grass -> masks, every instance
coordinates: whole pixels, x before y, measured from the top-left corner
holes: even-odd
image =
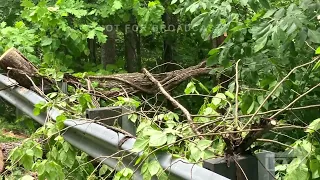
[[[3,117],[1,118],[0,119],[0,143],[3,143],[20,141],[26,138],[31,135],[31,133],[35,130],[35,126],[32,120],[28,118],[24,117],[20,118],[16,120],[8,120]]]
[[[2,130],[1,129],[0,142],[0,143],[15,142],[22,140],[22,139],[15,137],[11,137],[4,134],[2,134]]]

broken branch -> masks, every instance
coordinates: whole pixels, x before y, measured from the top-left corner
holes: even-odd
[[[190,113],[189,112],[189,111],[176,100],[166,91],[159,81],[152,76],[150,72],[148,72],[144,67],[143,70],[142,70],[150,80],[151,81],[158,87],[161,92],[171,103],[182,111],[186,117],[188,121],[193,132],[197,135],[199,135],[199,138],[203,138],[204,137],[200,136],[200,132],[197,129],[194,123]]]

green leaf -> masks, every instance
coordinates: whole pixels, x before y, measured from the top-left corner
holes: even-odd
[[[1,22],[0,27],[3,28],[6,26],[6,22]]]
[[[108,166],[103,164],[101,168],[99,170],[99,175],[100,177],[106,174],[106,173],[109,169],[109,167]]]
[[[267,11],[262,18],[269,18],[270,17],[275,13],[276,9],[271,9]]]
[[[121,1],[117,0],[115,1],[114,2],[112,8],[113,10],[117,10],[122,8],[123,7]]]
[[[62,163],[65,164],[67,167],[72,168],[73,165],[76,159],[76,152],[70,149],[69,149],[66,154],[67,156],[66,160]]]
[[[297,158],[290,163],[287,169],[287,175],[285,176],[285,180],[307,180],[309,179],[309,175],[308,168],[305,163],[301,162],[302,161]]]
[[[191,6],[188,7],[188,8],[191,13],[195,12],[199,7],[199,6],[198,2],[193,3]]]
[[[40,175],[44,174],[45,170],[45,163],[48,161],[46,160],[43,161],[39,164],[36,166],[36,168],[38,175]]]
[[[208,115],[212,114],[212,112],[214,112],[213,108],[211,107],[207,107],[205,110],[204,108],[203,115],[207,116],[205,115]]]
[[[150,137],[150,139],[149,146],[154,147],[162,146],[162,145],[166,144],[167,140],[167,135],[165,133],[159,132],[160,133],[152,134]]]
[[[259,0],[259,1],[264,8],[269,9],[270,8],[270,4],[269,4],[268,0]]]
[[[22,0],[21,6],[28,8],[30,8],[35,6],[32,1],[28,0]]]
[[[315,159],[311,159],[313,160],[310,160],[310,168],[312,175],[312,179],[316,179],[320,177],[320,172],[319,174],[320,168],[320,164],[319,160]]]
[[[216,96],[212,98],[212,102],[214,105],[218,105],[222,102],[221,101],[226,99],[226,96],[222,93],[218,93],[215,95]]]
[[[51,44],[52,44],[52,38],[46,37],[42,39],[41,46],[47,46]]]
[[[145,128],[148,127],[152,124],[151,123],[150,121],[142,121],[137,128],[138,129],[135,131],[140,132]]]
[[[140,152],[144,150],[146,148],[149,143],[149,139],[143,138],[137,138],[133,146],[133,147],[132,151],[135,152]]]
[[[34,180],[34,178],[33,177],[29,175],[26,175],[22,177],[21,180]]]
[[[284,8],[280,8],[274,15],[274,18],[277,20],[281,18],[285,15],[286,10]]]
[[[308,29],[308,37],[311,39],[309,40],[315,43],[320,43],[320,32],[319,31],[315,31],[310,29]]]
[[[203,153],[203,151],[202,151],[198,148],[193,145],[190,147],[191,156],[193,160],[194,159],[197,163],[202,157]]]
[[[247,114],[249,114],[254,110],[255,102],[254,100],[249,108],[248,107]]]
[[[29,148],[26,152],[27,155],[29,156],[33,156],[34,155],[34,151],[30,149]]]
[[[213,48],[215,49],[211,49],[208,54],[208,55],[213,56],[211,55],[216,55],[220,50],[220,48]]]
[[[315,54],[320,54],[320,46],[316,49]]]
[[[40,145],[38,145],[33,149],[34,155],[34,156],[38,158],[42,158],[43,154],[43,153],[42,149]]]
[[[217,98],[213,97],[212,99],[212,103],[215,105],[219,105],[220,104],[222,100],[219,98]]]
[[[171,4],[175,4],[178,0],[172,0],[171,3]]]
[[[87,38],[90,39],[94,39],[95,35],[95,30],[92,30],[88,32]]]
[[[190,94],[195,92],[196,90],[195,84],[191,81],[192,82],[189,82],[185,90],[184,89],[185,94]]]
[[[33,157],[28,155],[24,155],[21,159],[20,161],[23,165],[25,169],[30,170],[31,170],[32,167],[34,162],[33,159]]]
[[[64,122],[67,118],[63,115],[59,115],[56,120],[56,126],[58,130],[61,130],[65,127]]]
[[[212,87],[212,93],[214,93],[218,91],[221,87],[219,84],[217,87],[216,85],[213,89]]]
[[[235,97],[236,96],[232,95],[234,94],[228,91],[226,91],[225,94],[227,96],[233,100]]]
[[[208,93],[210,93],[210,92],[206,86],[200,82],[198,82],[199,86]]]
[[[37,107],[35,107],[33,111],[33,113],[36,117],[37,116],[41,113],[41,109]]]
[[[308,127],[305,131],[309,133],[312,133],[320,129],[320,118],[319,118],[315,120],[308,126]]]
[[[209,147],[211,146],[212,142],[213,141],[202,139],[204,140],[200,140],[197,144],[197,147],[202,151],[203,151]]]
[[[130,120],[135,123],[138,118],[138,115],[136,114],[132,114],[128,115],[129,120]]]
[[[317,69],[320,67],[320,61],[318,61],[314,66],[312,70],[316,70]]]
[[[159,171],[161,168],[161,167],[158,161],[154,160],[150,162],[148,166],[148,169],[151,175],[152,176],[156,175]]]
[[[268,38],[268,34],[265,34],[265,35],[258,39],[257,40],[254,47],[254,52],[257,52],[264,48],[267,42]]]
[[[243,6],[246,6],[248,4],[248,0],[240,0],[240,4]]]
[[[168,134],[167,137],[167,144],[170,145],[174,143],[175,141],[176,143],[176,139],[177,137],[176,136],[172,134]]]
[[[208,66],[209,67],[214,65],[218,63],[217,58],[217,54],[215,55],[213,55],[208,58],[207,57],[206,66]]]
[[[193,28],[194,28],[198,26],[202,23],[204,18],[207,14],[207,12],[205,12],[201,14],[193,19],[190,24],[192,29]]]
[[[203,153],[203,159],[208,159],[216,157],[216,153],[212,150],[204,150]]]
[[[19,29],[20,28],[26,27],[25,26],[25,24],[21,21],[19,21],[15,23],[15,27]]]

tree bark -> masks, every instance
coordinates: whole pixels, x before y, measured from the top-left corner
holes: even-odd
[[[116,30],[114,26],[109,24],[105,28],[104,34],[107,35],[107,39],[106,43],[103,43],[101,47],[101,64],[102,64],[104,69],[105,69],[107,64],[114,64],[116,61]]]
[[[175,66],[169,63],[175,63],[174,56],[174,48],[176,40],[175,34],[177,27],[177,17],[174,15],[168,12],[166,12],[163,16],[163,20],[164,20],[167,31],[164,33],[163,47],[163,56],[162,54],[163,63],[167,63],[168,64],[164,66],[164,71],[172,71],[176,69],[176,66]]]
[[[0,67],[7,72],[7,75],[13,79],[15,79],[20,85],[24,87],[29,88],[33,86],[32,83],[26,75],[30,76],[34,76],[38,72],[37,68],[20,53],[17,49],[13,48],[11,48],[3,54],[0,58]]]
[[[125,93],[128,94],[133,94],[139,92],[154,94],[158,92],[158,90],[150,80],[142,73],[128,73],[124,74],[118,74],[103,76],[86,76],[87,83],[83,84],[80,79],[69,74],[64,74],[64,81],[73,86],[80,88],[86,89],[94,94],[103,95],[103,97],[112,97],[122,95]],[[12,48],[5,53],[0,59],[0,67],[4,69],[8,73],[10,77],[14,79],[23,86],[29,89],[32,89],[33,85],[29,79],[26,75],[27,75],[36,80],[43,78],[44,80],[44,85],[50,85],[54,83],[44,77],[42,77],[37,73],[38,71],[35,66],[34,66],[19,52],[16,49]],[[204,74],[208,74],[210,68],[205,67],[205,60],[198,65],[187,68],[159,74],[153,74],[153,77],[157,79],[167,91],[169,91],[183,81],[191,77]],[[89,82],[98,82],[98,87],[104,89],[99,91],[91,88],[88,84]],[[35,85],[41,84],[36,82],[35,82]],[[120,90],[111,90],[115,88]],[[7,67],[13,67],[10,69]]]
[[[137,55],[137,67],[138,71],[141,70],[142,66],[141,55],[141,39],[140,34],[141,33],[137,32],[137,39],[136,43]]]
[[[89,39],[87,40],[88,44],[89,52],[90,52],[89,59],[91,62],[97,63],[96,54],[96,39]]]
[[[126,65],[126,69],[129,73],[136,72],[137,72],[138,68],[137,65],[142,63],[140,62],[138,62],[137,53],[137,34],[136,29],[133,28],[137,26],[133,22],[129,25],[126,25],[124,34],[125,36],[125,53]]]

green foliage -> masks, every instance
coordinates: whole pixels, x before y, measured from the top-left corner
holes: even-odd
[[[163,45],[172,44],[173,62],[187,66],[199,63],[200,59],[207,57],[207,66],[212,67],[211,78],[193,79],[170,92],[192,113],[192,118],[202,133],[212,133],[249,128],[244,126],[253,113],[265,113],[270,110],[281,109],[320,82],[319,66],[320,61],[297,69],[289,77],[285,77],[294,67],[311,61],[315,55],[320,55],[319,2],[315,0],[277,1],[262,0],[256,1],[242,0],[216,1],[200,0],[145,1],[99,0],[94,2],[81,0],[35,0],[14,1],[9,7],[8,2],[1,2],[0,12],[5,16],[0,18],[0,54],[12,47],[16,47],[39,68],[39,74],[59,84],[68,73],[80,79],[81,83],[87,85],[86,77],[93,75],[107,75],[126,72],[124,67],[128,63],[127,40],[128,28],[137,28],[134,46],[140,46],[135,55],[140,56],[143,65],[155,66],[167,61],[167,59],[158,60],[168,48]],[[100,100],[99,105],[130,106],[153,113],[147,114],[135,112],[129,115],[129,119],[137,125],[137,138],[132,151],[136,153],[143,152],[135,163],[135,167],[140,166],[143,178],[148,179],[155,177],[159,179],[169,179],[154,155],[160,151],[170,152],[176,157],[184,158],[199,165],[205,159],[223,155],[226,145],[221,136],[206,135],[202,138],[197,137],[182,112],[157,96],[144,101],[148,95],[130,96],[126,94],[107,101]],[[104,165],[98,171],[88,162],[88,157],[66,142],[61,135],[64,129],[64,121],[68,118],[83,117],[86,109],[95,107],[93,96],[82,89],[68,86],[68,94],[63,94],[57,85],[54,92],[47,94],[50,102],[35,104],[34,115],[38,115],[54,107],[58,107],[62,113],[55,122],[49,121],[31,137],[23,142],[22,146],[13,150],[10,156],[12,167],[18,178],[30,179],[29,175],[24,176],[15,164],[22,166],[25,170],[38,172],[39,179],[92,179],[109,177],[114,170]],[[319,179],[319,144],[316,140],[318,136],[320,114],[317,109],[311,109],[280,113],[276,118],[278,125],[293,124],[297,126],[309,125],[305,132],[295,130],[288,132],[281,132],[283,136],[270,133],[266,137],[291,145],[294,149],[295,158],[287,164],[278,165],[278,177],[284,179]],[[113,25],[117,27],[117,55],[121,54],[114,64],[108,64],[104,70],[98,58],[90,56],[101,53],[102,45],[108,38],[105,32],[105,25]],[[319,90],[316,89],[295,102],[294,106],[307,106],[319,101]],[[167,23],[177,25],[188,24],[191,28],[189,32],[170,31],[163,26]],[[115,173],[114,179],[130,179],[133,175],[134,169],[125,168]],[[214,39],[226,36],[221,44],[216,47],[212,46]],[[263,149],[280,150],[263,143]],[[45,146],[34,139],[46,138]],[[99,89],[99,82],[91,82],[92,87]],[[94,42],[95,49],[89,48],[91,42]],[[258,122],[258,118],[254,117],[251,122]],[[118,87],[107,91],[119,91]],[[233,65],[240,59],[237,68]],[[290,140],[288,136],[301,140]],[[270,99],[265,98],[272,92]],[[244,138],[246,132],[239,135]],[[284,77],[288,78],[280,84]],[[239,79],[234,79],[235,73]],[[47,150],[46,157],[42,155]]]

